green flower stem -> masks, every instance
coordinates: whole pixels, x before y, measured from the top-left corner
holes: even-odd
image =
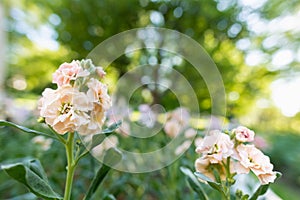
[[[226,200],[230,200],[231,199],[230,196],[230,188],[232,184],[230,182],[231,177],[232,179],[231,175],[232,176],[230,172],[230,157],[228,157],[225,164],[223,161],[224,168],[225,166],[226,174],[226,180],[224,184],[223,182],[223,187],[225,195],[226,195],[225,198]]]
[[[57,138],[54,138],[58,140],[62,143],[65,144],[68,142],[59,134],[49,125],[48,126],[49,128],[55,136]]]
[[[65,144],[66,151],[67,157],[67,175],[65,187],[64,200],[70,200],[72,187],[74,173],[76,165],[74,161],[74,151],[73,153],[74,147],[74,134],[76,133],[72,132],[74,133],[68,133],[68,138]]]

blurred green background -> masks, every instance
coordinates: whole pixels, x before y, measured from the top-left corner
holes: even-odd
[[[0,78],[1,118],[11,120],[35,128],[42,128],[35,124],[36,114],[36,102],[45,87],[55,87],[51,82],[52,74],[62,62],[85,58],[92,49],[106,39],[120,32],[139,27],[160,27],[176,30],[187,35],[202,45],[215,62],[222,76],[226,91],[227,121],[233,121],[248,126],[267,141],[266,153],[270,155],[276,170],[283,172],[283,176],[273,190],[284,199],[298,199],[300,182],[300,91],[300,26],[298,21],[300,17],[300,2],[295,0],[286,1],[276,0],[188,0],[184,1],[174,0],[130,0],[126,1],[100,0],[21,0],[17,1],[1,0],[0,5]],[[195,156],[192,146],[185,156],[167,168],[147,174],[130,174],[113,172],[104,185],[119,199],[172,199],[193,198],[193,195],[178,167],[183,164],[192,167]],[[1,145],[0,162],[8,159],[29,156],[40,158],[58,191],[62,191],[65,162],[64,154],[58,144],[54,142],[51,149],[43,151],[31,142],[31,136],[21,134],[15,130],[1,128],[0,141]],[[150,57],[159,58],[158,63],[162,61],[159,52],[144,51],[133,57],[121,56],[107,69],[108,81],[113,85],[118,78],[137,65],[150,63]],[[196,92],[202,116],[209,116],[211,107],[210,96],[203,79],[195,75],[186,61],[174,62],[170,65],[187,77]],[[170,109],[176,108],[178,103],[170,91],[159,94],[151,88],[144,88],[144,93],[150,94],[152,99],[137,91],[132,101],[134,110],[142,103],[159,103]],[[6,199],[18,194],[26,193],[26,189],[9,179],[4,172],[0,172],[0,199]],[[86,188],[86,182],[94,173],[87,170],[96,164],[91,157],[82,162],[84,173],[84,181],[75,183],[75,194],[81,194]]]

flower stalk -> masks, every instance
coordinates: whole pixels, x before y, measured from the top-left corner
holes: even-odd
[[[73,153],[74,147],[74,132],[72,132],[68,134],[68,138],[66,144],[65,144],[67,159],[67,174],[65,187],[64,200],[70,200],[72,187],[73,179],[76,166],[75,162],[74,161],[74,151]]]

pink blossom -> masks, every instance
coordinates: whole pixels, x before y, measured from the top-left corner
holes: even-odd
[[[109,135],[111,136],[106,137],[103,142],[92,149],[92,153],[96,158],[101,159],[103,155],[104,151],[105,151],[111,148],[116,148],[118,146],[119,142],[118,137],[114,135]]]
[[[261,183],[262,184],[266,184],[272,182],[276,179],[276,173],[271,170],[273,170],[273,166],[270,162],[270,161],[269,157],[265,155],[258,149],[253,145],[246,145],[242,144],[236,147],[237,152],[238,158],[237,158],[240,163],[240,164],[236,169],[237,173],[248,173],[250,169],[259,179]]]
[[[196,159],[195,163],[195,167],[196,171],[201,173],[206,176],[212,180],[216,179],[215,178],[212,171],[210,169],[209,171],[210,164],[211,166],[209,159],[206,159],[201,157],[201,158]]]
[[[42,97],[39,101],[39,106],[40,116],[45,118],[46,123],[50,125],[54,130],[60,134],[64,134],[67,132],[75,132],[76,128],[89,122],[89,117],[87,113],[92,107],[92,105],[85,94],[70,86],[63,86],[55,90],[53,90],[48,88],[42,93]]]
[[[234,134],[235,132],[235,136],[237,140],[237,141],[244,142],[251,142],[255,139],[254,138],[255,133],[251,130],[243,126],[240,126],[233,130]]]
[[[277,176],[276,177],[276,172],[271,171],[271,172],[266,173],[264,174],[260,174],[257,176],[261,184],[263,185],[267,184],[272,183],[274,182]]]
[[[266,140],[262,137],[260,136],[256,136],[254,139],[253,144],[258,148],[263,150],[267,148],[268,148],[268,144]]]
[[[87,84],[88,88],[87,95],[91,102],[97,103],[98,104],[102,106],[103,111],[107,111],[111,106],[112,103],[111,100],[110,96],[108,94],[108,90],[106,85],[97,80],[93,78],[91,78],[89,82]]]
[[[197,131],[195,129],[191,128],[190,128],[186,130],[184,134],[185,138],[193,138],[197,135]]]
[[[97,75],[101,78],[103,78],[106,74],[102,67],[97,67],[95,68],[96,70]]]
[[[175,120],[184,127],[185,126],[187,126],[189,122],[190,116],[190,115],[186,108],[179,107],[169,114],[170,116],[170,120]]]
[[[198,147],[196,148],[196,152],[199,153],[203,154],[205,156],[209,159],[211,163],[218,163],[222,161],[223,159],[228,157],[232,155],[233,153],[233,149],[234,145],[229,136],[226,134],[219,131],[214,131],[210,133],[212,134],[211,135],[205,136]]]
[[[192,141],[188,140],[185,141],[175,149],[175,155],[180,155],[184,153],[190,146],[192,143]]]
[[[77,77],[85,77],[89,75],[89,73],[85,68],[85,70],[80,66],[80,62],[74,61],[70,62],[72,63],[66,63],[66,62],[60,65],[60,66],[53,74],[53,80],[52,82],[57,84],[59,87],[70,84],[71,81],[75,81]]]
[[[165,133],[170,137],[173,138],[177,136],[179,134],[180,134],[182,127],[178,122],[179,121],[174,120],[170,120],[166,122],[164,128]]]
[[[31,141],[36,144],[38,144],[41,148],[42,150],[47,151],[49,148],[50,150],[51,145],[53,141],[51,138],[46,138],[43,136],[42,136],[38,135],[40,136],[35,136]]]
[[[205,157],[203,157],[196,159],[195,163],[195,167],[196,171],[201,173],[212,180],[213,182],[215,179],[215,177],[213,173],[213,169],[212,168],[216,169],[219,173],[221,180],[225,180],[226,176],[225,174],[226,174],[224,166],[223,166],[219,164],[211,164],[210,159],[204,156]]]

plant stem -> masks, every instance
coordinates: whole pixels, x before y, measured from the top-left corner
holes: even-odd
[[[67,174],[65,187],[64,200],[70,200],[71,195],[71,191],[72,187],[74,173],[76,165],[75,166],[74,160],[74,156],[73,152],[74,146],[74,134],[76,133],[72,132],[74,133],[68,133],[68,138],[66,143],[65,144],[67,159]]]

